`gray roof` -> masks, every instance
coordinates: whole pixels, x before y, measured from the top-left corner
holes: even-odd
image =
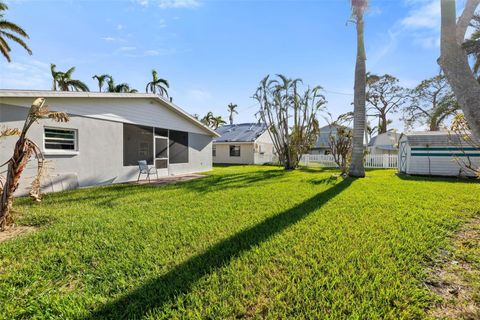
[[[151,93],[118,93],[96,92],[57,91],[47,90],[26,90],[4,89],[0,89],[0,98],[36,98],[40,97],[49,98],[116,98],[114,99],[124,98],[151,99],[156,101],[187,120],[193,123],[197,126],[208,132],[213,136],[217,136],[216,132],[196,119],[191,115],[175,104],[167,99],[158,95]]]
[[[243,123],[241,124],[225,125],[218,128],[216,131],[220,136],[212,141],[216,142],[253,142],[262,134],[267,130],[266,124],[250,123]]]
[[[336,137],[337,133],[337,129],[340,128],[345,128],[350,131],[353,130],[352,128],[339,125],[327,125],[325,126],[320,128],[319,131],[315,145],[316,146],[312,149],[330,148],[329,141],[331,135]]]
[[[410,146],[423,146],[427,147],[432,146],[443,146],[458,145],[467,144],[461,137],[453,133],[449,133],[448,131],[436,131],[432,132],[407,132],[401,136],[406,138]]]

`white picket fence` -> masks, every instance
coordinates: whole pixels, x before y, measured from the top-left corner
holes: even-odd
[[[365,168],[398,168],[398,155],[372,155],[370,154],[365,156]],[[333,155],[316,155],[304,154],[301,159],[301,165],[311,166],[314,165],[318,165],[324,167],[338,167],[334,160]]]

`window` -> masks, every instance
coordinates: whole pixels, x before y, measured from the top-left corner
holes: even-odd
[[[189,154],[188,150],[189,142],[188,132],[177,131],[173,130],[169,130],[169,163],[175,163],[173,164],[184,163],[189,163]]]
[[[123,155],[123,162],[124,166],[134,166],[138,165],[138,161],[142,160],[146,160],[149,165],[153,165],[153,145],[154,141],[153,136],[153,127],[147,127],[143,126],[128,124],[123,124],[123,148],[124,146]]]
[[[44,128],[44,150],[57,150],[74,151],[78,150],[77,147],[77,131],[73,129],[49,128]]]
[[[215,157],[216,157],[216,146],[212,146],[212,156]]]
[[[239,145],[235,146],[231,145],[233,146],[230,146],[230,157],[240,157],[240,147]]]

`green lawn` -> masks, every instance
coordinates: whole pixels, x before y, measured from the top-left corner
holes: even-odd
[[[399,177],[391,170],[368,171],[368,178],[359,180],[334,178],[331,171],[316,169],[287,172],[275,167],[234,167],[217,167],[207,178],[164,187],[122,185],[86,189],[45,196],[44,202],[38,205],[24,199],[16,201],[16,209],[22,213],[21,223],[41,225],[37,231],[0,244],[0,318],[59,318],[63,319],[118,318],[314,318],[329,319],[350,318],[377,319],[422,318],[430,304],[437,299],[422,283],[440,248],[449,247],[449,237],[468,219],[480,214],[478,204],[480,184],[455,180]]]

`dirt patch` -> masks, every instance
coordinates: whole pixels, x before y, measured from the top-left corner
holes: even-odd
[[[10,227],[4,231],[0,231],[0,243],[16,237],[22,234],[26,234],[27,233],[32,232],[38,228],[31,226],[12,226],[14,227]]]
[[[440,301],[430,310],[429,315],[435,318],[448,319],[480,319],[480,269],[477,264],[478,252],[480,245],[480,218],[476,218],[465,225],[453,240],[453,248],[451,252],[444,251],[436,265],[432,270],[429,278],[425,284],[440,297]]]

